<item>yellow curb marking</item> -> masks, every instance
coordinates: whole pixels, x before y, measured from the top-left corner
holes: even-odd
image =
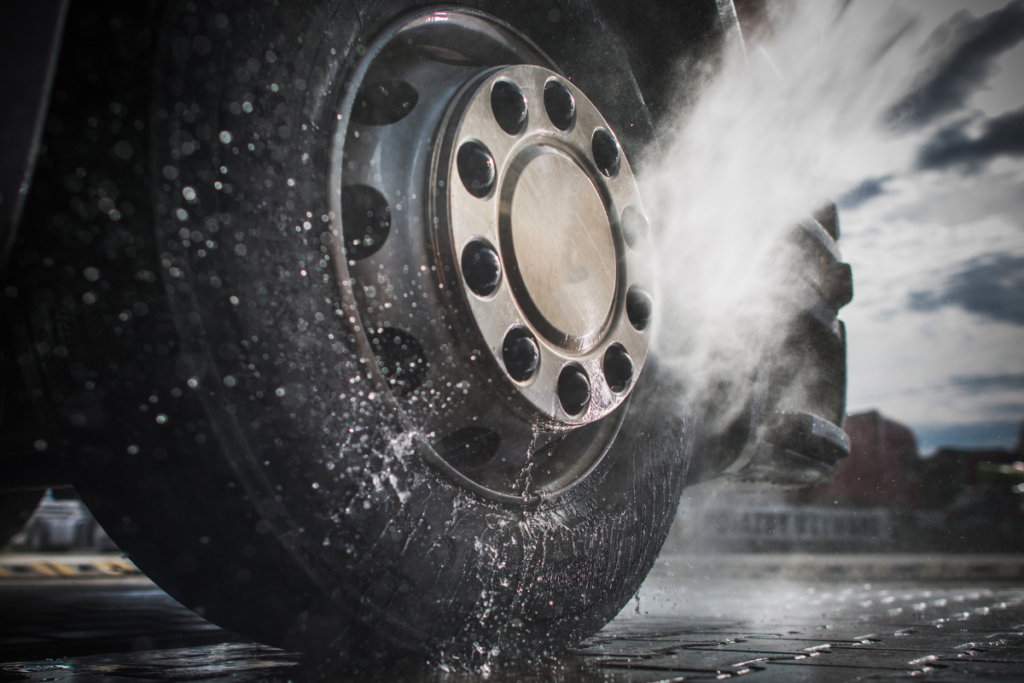
[[[141,573],[134,564],[125,559],[97,559],[78,562],[43,561],[39,562],[0,561],[0,579],[13,578],[47,578],[132,575]]]

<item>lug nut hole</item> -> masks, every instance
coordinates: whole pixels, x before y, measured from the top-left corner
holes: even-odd
[[[649,230],[649,224],[646,218],[640,210],[634,205],[630,205],[623,211],[621,222],[624,238],[628,246],[633,249],[638,249],[647,237]]]
[[[508,134],[514,136],[520,133],[527,119],[527,101],[525,96],[514,84],[507,81],[499,81],[493,85],[491,93],[491,104],[492,112],[498,125]]]
[[[544,104],[549,120],[560,130],[567,131],[574,123],[576,114],[575,101],[573,95],[563,84],[556,80],[550,80],[545,84],[544,93]]]
[[[590,402],[591,391],[590,382],[585,372],[581,367],[574,365],[567,365],[561,372],[558,380],[557,393],[562,407],[568,415],[573,416],[581,414]]]
[[[357,124],[367,126],[380,126],[392,124],[402,119],[412,111],[418,100],[418,94],[414,87],[403,81],[396,79],[366,86],[357,93],[351,116],[352,121]]]
[[[642,331],[647,327],[651,319],[653,312],[653,301],[649,294],[636,284],[628,290],[626,301],[626,311],[628,319],[634,328]]]
[[[371,331],[370,340],[376,362],[390,389],[395,396],[403,397],[409,394],[422,383],[426,376],[429,367],[424,350],[417,340],[410,334],[400,329],[386,327]]]
[[[501,274],[502,270],[500,258],[496,251],[490,244],[483,240],[473,240],[467,244],[463,250],[461,258],[461,265],[463,276],[469,289],[480,297],[486,297],[495,292],[501,281]]]
[[[605,176],[611,178],[617,174],[621,163],[621,156],[618,144],[613,135],[606,129],[600,128],[595,131],[592,140],[592,154],[600,172]]]
[[[382,194],[373,188],[365,185],[350,185],[342,188],[341,199],[341,217],[345,251],[348,259],[359,260],[372,255],[382,247],[390,231],[390,207]]]
[[[467,190],[474,196],[481,198],[485,197],[490,193],[495,181],[496,172],[494,159],[487,149],[480,143],[473,141],[469,141],[462,144],[457,154],[457,164],[460,177]]]
[[[616,393],[621,393],[627,389],[633,376],[634,368],[632,361],[622,344],[614,344],[608,348],[604,355],[603,366],[606,379],[611,390]]]
[[[527,381],[535,373],[540,361],[539,347],[532,334],[526,329],[519,326],[509,331],[505,337],[502,350],[502,356],[507,372],[512,379],[519,382]]]

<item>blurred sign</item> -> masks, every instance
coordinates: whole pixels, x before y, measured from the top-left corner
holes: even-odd
[[[731,505],[722,507],[710,506],[699,512],[698,530],[701,536],[726,541],[770,541],[801,543],[854,541],[861,543],[886,543],[891,537],[890,511],[882,508],[837,510],[791,506],[774,506],[752,507]]]

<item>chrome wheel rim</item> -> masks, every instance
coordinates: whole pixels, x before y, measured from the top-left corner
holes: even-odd
[[[646,227],[641,198],[628,163],[610,127],[593,105],[529,39],[497,20],[474,11],[427,11],[395,24],[371,44],[351,76],[339,112],[331,163],[331,245],[351,331],[348,341],[361,349],[367,374],[376,381],[375,398],[392,406],[420,455],[458,482],[492,501],[522,504],[565,493],[595,469],[614,439],[647,353],[650,317]]]

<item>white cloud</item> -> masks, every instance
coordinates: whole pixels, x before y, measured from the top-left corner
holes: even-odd
[[[886,193],[842,214],[844,258],[854,267],[856,299],[842,312],[848,328],[849,406],[851,413],[872,408],[912,425],[967,424],[1024,418],[1024,389],[1020,385],[980,387],[961,381],[969,377],[1024,375],[1024,326],[997,321],[951,304],[924,311],[910,308],[914,293],[931,292],[940,297],[944,287],[973,260],[994,254],[1024,257],[1024,162],[1004,157],[973,176],[956,171],[906,172],[885,183]]]
[[[842,214],[844,256],[854,269],[856,299],[842,312],[848,328],[849,409],[853,412],[874,408],[911,425],[958,425],[1020,420],[1024,413],[1024,326],[967,310],[950,289],[951,283],[964,288],[971,268],[997,256],[1024,257],[1024,160],[1003,156],[969,174],[962,169],[922,172],[913,170],[913,153],[943,125],[974,116],[967,133],[980,131],[987,119],[1024,106],[1024,91],[1019,87],[1024,69],[1024,46],[1019,46],[999,57],[995,76],[968,99],[964,107],[923,129],[890,142],[910,160],[879,169],[873,177],[888,176],[882,194]],[[972,3],[944,1],[925,4],[899,3],[904,8],[916,8],[928,32],[959,10],[967,9],[976,17],[1004,6],[1006,2]],[[914,296],[929,295],[929,306],[911,307]],[[891,151],[887,163],[899,157]],[[1020,281],[1010,277],[1007,287]]]
[[[1024,333],[1020,326],[997,322],[959,308],[947,307],[928,314],[906,310],[883,320],[852,309],[847,314],[850,370],[849,407],[852,413],[874,408],[895,419],[912,424],[958,424],[1020,419],[1024,413],[1024,389],[1012,386],[978,390],[964,379],[1024,373]]]

